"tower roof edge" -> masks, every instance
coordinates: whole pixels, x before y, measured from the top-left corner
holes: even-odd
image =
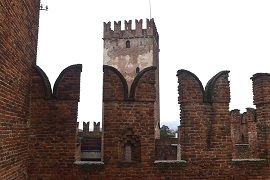
[[[143,25],[143,20],[141,19],[135,19],[135,29],[132,29],[132,20],[124,20],[124,22],[125,26],[123,30],[121,27],[121,21],[114,21],[114,28],[112,31],[111,26],[111,22],[104,22],[104,34],[103,39],[118,38],[125,38],[138,37],[153,36],[157,39],[159,37],[155,23],[153,18],[149,19],[146,19],[146,27],[144,30]]]

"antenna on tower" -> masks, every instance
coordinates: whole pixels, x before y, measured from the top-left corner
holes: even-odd
[[[149,0],[149,4],[150,14],[150,21],[151,19],[151,0]]]
[[[48,6],[47,4],[45,8],[43,8],[43,6],[44,5],[40,4],[39,10],[43,10],[48,11]]]
[[[46,5],[44,9],[43,4],[40,4],[39,9],[39,10],[43,10],[48,11],[48,5]]]

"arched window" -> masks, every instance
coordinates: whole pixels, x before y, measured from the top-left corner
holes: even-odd
[[[128,39],[126,42],[126,48],[130,48],[130,41]]]
[[[120,144],[121,150],[120,148],[121,155],[120,157],[122,161],[127,162],[137,162],[141,161],[141,148],[140,141],[138,136],[134,134],[133,130],[130,128],[129,127],[125,135],[123,136],[121,142],[120,140]]]
[[[132,142],[128,141],[125,146],[124,149],[125,147],[124,152],[124,160],[128,162],[131,162],[132,160],[132,152],[131,143]]]
[[[140,68],[138,66],[136,69],[136,73],[137,75],[140,71]]]
[[[242,133],[241,142],[244,143],[245,141],[245,137]]]

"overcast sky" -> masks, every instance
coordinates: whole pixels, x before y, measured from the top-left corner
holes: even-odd
[[[198,76],[205,87],[209,79],[222,70],[230,70],[229,77],[231,88],[231,98],[230,109],[240,109],[242,113],[246,107],[253,107],[252,90],[252,82],[249,78],[257,72],[270,73],[269,63],[270,55],[270,1],[266,0],[255,1],[245,0],[185,0],[151,0],[151,16],[155,21],[160,38],[160,91],[161,113],[161,122],[179,120],[179,106],[177,100],[177,83],[176,72],[180,69],[186,69]],[[122,26],[124,20],[133,20],[133,28],[135,19],[143,19],[145,25],[146,18],[150,18],[149,0],[138,0],[134,1],[124,0],[99,0],[95,1],[85,0],[42,0],[42,5],[49,5],[49,11],[40,11],[40,24],[37,63],[45,72],[53,85],[60,72],[69,65],[76,64],[82,64],[83,68],[81,80],[81,100],[79,104],[79,114],[78,119],[82,128],[82,121],[90,121],[90,123],[102,121],[102,81],[103,49],[103,22],[122,21]]]

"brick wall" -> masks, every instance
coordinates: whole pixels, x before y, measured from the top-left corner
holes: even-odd
[[[270,158],[270,113],[269,115],[270,109],[270,74],[266,73],[259,73],[254,75],[251,79],[253,80],[253,87],[254,103],[256,106],[257,131],[258,145],[259,156],[263,157]]]
[[[0,71],[0,173],[1,179],[126,179],[130,178],[175,179],[270,179],[269,151],[270,147],[270,74],[263,73],[255,74],[252,78],[255,109],[248,108],[246,113],[241,114],[236,110],[229,113],[230,92],[228,76],[229,71],[223,71],[215,75],[204,88],[197,75],[185,70],[180,70],[177,74],[179,85],[179,101],[181,112],[181,126],[179,130],[179,137],[181,148],[181,161],[155,163],[158,155],[163,155],[163,159],[173,159],[174,149],[167,148],[169,154],[165,153],[166,148],[173,140],[155,140],[157,116],[155,110],[158,104],[158,72],[155,67],[149,67],[144,69],[137,75],[132,83],[129,91],[127,83],[122,74],[114,68],[109,66],[104,66],[103,93],[103,120],[102,145],[103,151],[102,160],[104,164],[86,164],[74,163],[79,154],[76,144],[76,126],[80,86],[81,65],[74,65],[63,70],[56,82],[53,91],[46,75],[36,64],[36,56],[39,10],[39,1],[23,0],[19,1],[1,0],[0,5]],[[236,142],[241,142],[239,147]]]
[[[29,113],[30,93],[31,77],[30,79],[31,67],[36,61],[39,11],[39,0],[22,0],[18,1],[2,0],[0,2],[0,100],[0,173],[1,179],[27,179],[27,153],[28,133]]]
[[[155,133],[154,116],[154,104],[156,96],[155,89],[155,69],[150,67],[141,72],[134,81],[131,88],[130,98],[125,97],[126,91],[125,81],[122,81],[121,74],[117,73],[119,71],[111,67],[104,66],[104,82],[103,101],[104,111],[103,124],[104,162],[116,167],[125,162],[123,155],[122,149],[125,145],[127,136],[131,135],[131,138],[136,137],[133,143],[133,139],[128,139],[136,146],[141,146],[141,156],[138,161],[132,163],[127,161],[126,166],[130,166],[134,163],[139,163],[138,165],[142,162],[148,163],[154,161],[154,154],[155,144],[154,137]]]
[[[81,65],[68,66],[65,70],[64,69],[57,79],[52,92],[51,89],[50,84],[46,75],[39,67],[34,66],[32,70],[31,108],[31,112],[29,126],[29,144],[28,167],[29,179],[43,178],[62,177],[68,168],[72,167],[74,160],[75,162],[76,157],[75,153],[77,149],[76,142],[77,144],[77,115],[80,90],[80,75],[82,67]]]
[[[256,111],[252,108],[247,108],[246,112],[242,114],[237,109],[231,111],[231,134],[233,146],[233,150],[232,155],[234,159],[243,159],[254,158],[258,158],[258,150],[257,127]]]
[[[228,75],[228,71],[223,71],[215,75],[208,83],[205,89],[196,75],[186,70],[178,70],[179,94],[179,101],[181,109],[181,123],[179,137],[181,148],[181,161],[154,163],[158,159],[176,160],[176,149],[168,145],[179,143],[177,139],[155,139],[154,113],[155,99],[155,68],[150,68],[141,72],[131,88],[130,96],[128,96],[126,82],[119,72],[114,68],[108,66],[104,66],[103,104],[104,108],[103,127],[103,155],[102,164],[74,164],[75,147],[73,148],[75,141],[70,138],[76,134],[76,130],[65,131],[70,133],[63,135],[63,127],[71,127],[77,117],[62,126],[54,121],[42,118],[38,121],[32,120],[37,124],[42,123],[30,136],[30,150],[34,156],[29,158],[29,176],[33,179],[41,178],[46,179],[122,179],[130,178],[179,179],[269,179],[268,146],[267,133],[268,123],[263,123],[263,119],[267,120],[267,113],[261,110],[257,113],[258,109],[248,108],[246,113],[242,115],[236,110],[229,112],[230,93]],[[43,89],[42,100],[37,98],[36,103],[41,101],[43,106],[48,88],[40,88],[37,84],[41,84],[42,80],[41,76],[33,76],[39,83],[33,83],[33,92],[37,89]],[[241,139],[241,133],[244,130],[248,134],[246,143],[250,146],[235,146]],[[61,153],[57,151],[62,145],[66,151]],[[245,122],[245,128],[241,128],[241,122]],[[260,80],[255,78],[254,85]],[[54,116],[59,117],[60,110]],[[256,90],[254,86],[254,94],[256,97]],[[56,119],[62,123],[61,118]],[[130,159],[125,157],[130,155]]]
[[[155,152],[156,160],[177,160],[177,146],[176,146],[179,142],[178,143],[178,138],[162,138],[160,139],[156,139],[156,148]]]

